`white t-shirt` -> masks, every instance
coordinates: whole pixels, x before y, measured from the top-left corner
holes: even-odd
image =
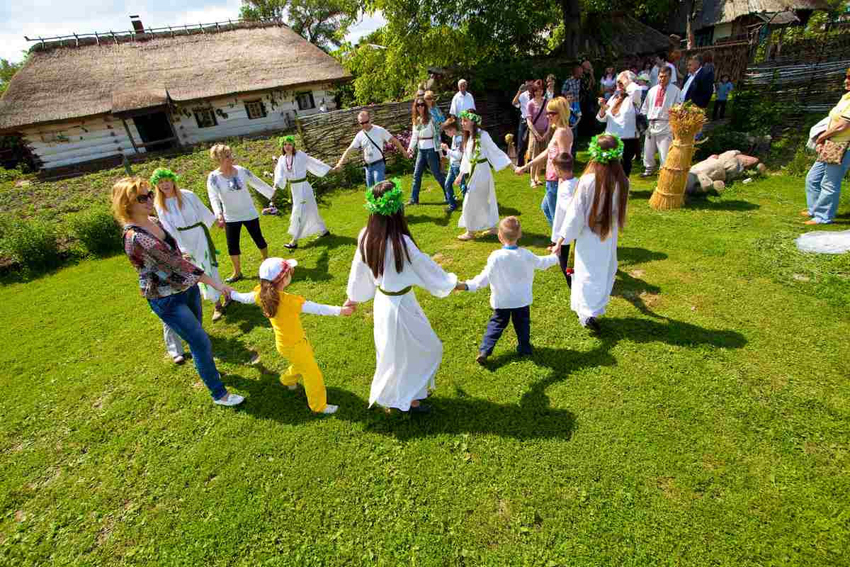
[[[207,186],[211,207],[216,216],[223,216],[226,222],[250,221],[259,217],[248,189],[249,185],[270,200],[275,190],[244,167],[234,166],[237,175],[230,177],[226,177],[218,170],[211,172],[208,177]]]
[[[528,104],[531,99],[529,92],[525,91],[526,92],[521,93],[518,99],[518,105],[514,105],[521,109],[521,119],[525,121],[528,117],[528,109],[527,111]]]
[[[367,131],[362,130],[357,133],[349,147],[351,149],[362,149],[364,160],[368,165],[379,161],[384,158],[383,153],[384,145],[392,139],[392,135],[385,129],[377,125],[374,125]]]
[[[478,276],[466,282],[469,291],[475,291],[488,285],[491,289],[490,306],[495,309],[511,309],[531,305],[533,298],[532,292],[535,270],[544,270],[559,263],[558,256],[551,254],[539,257],[526,249],[513,246],[500,249],[491,253],[484,269]]]

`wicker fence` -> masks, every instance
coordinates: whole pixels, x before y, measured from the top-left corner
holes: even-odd
[[[313,115],[299,120],[298,127],[305,151],[322,160],[333,163],[338,159],[349,145],[359,129],[357,114],[363,110],[369,110],[373,124],[380,125],[395,135],[409,134],[412,124],[411,101],[403,101],[348,109]],[[498,145],[504,146],[504,134],[515,131],[518,121],[518,112],[510,105],[511,97],[496,93],[487,93],[475,97],[478,113],[482,115],[483,128],[489,132]],[[437,104],[447,116],[450,101],[445,99]],[[356,159],[362,160],[362,155],[359,151]]]

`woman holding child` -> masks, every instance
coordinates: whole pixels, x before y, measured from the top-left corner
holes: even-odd
[[[416,299],[412,286],[423,287],[436,297],[447,297],[457,285],[457,275],[446,272],[427,255],[419,250],[408,228],[404,214],[402,190],[396,180],[381,182],[366,191],[366,207],[370,213],[367,225],[359,234],[357,251],[353,260],[348,281],[346,307],[373,299],[374,336],[377,361],[370,392],[369,407],[376,403],[386,408],[396,408],[402,411],[426,412],[430,409],[419,401],[427,399],[429,389],[435,386],[434,378],[442,359],[443,347]]]

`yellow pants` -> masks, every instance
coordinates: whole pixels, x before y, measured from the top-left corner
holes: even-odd
[[[308,341],[305,339],[292,346],[277,346],[278,352],[290,362],[290,366],[280,378],[281,383],[285,386],[295,385],[300,379],[303,383],[308,400],[308,404],[311,410],[317,413],[323,411],[327,405],[326,389],[324,383],[322,374],[316,362],[313,351]]]

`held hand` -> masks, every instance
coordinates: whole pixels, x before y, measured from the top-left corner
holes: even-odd
[[[549,252],[556,255],[560,255],[560,253],[562,245],[561,243],[558,243],[548,247]]]
[[[412,159],[414,156],[414,152],[412,150],[408,150],[410,151],[407,151],[407,155],[409,159]]]
[[[346,317],[350,316],[354,313],[356,309],[355,305],[346,305],[341,308],[341,315]]]
[[[336,173],[340,171],[341,167],[340,164],[338,164],[331,168],[330,172]]]
[[[525,166],[518,166],[516,167],[515,168],[515,174],[518,175],[523,175],[525,172]]]
[[[357,303],[357,302],[352,301],[351,299],[348,299],[344,302],[343,307],[356,307]]]
[[[454,186],[461,186],[461,177],[458,177],[454,180],[453,185]]]
[[[441,149],[445,152],[449,151],[449,146],[445,143],[441,143]]]
[[[223,217],[219,217],[218,216],[217,223],[218,228],[223,229],[225,226],[225,222]]]
[[[468,289],[468,285],[462,282],[458,282],[455,287],[454,290],[456,292],[463,291],[467,291]]]
[[[228,300],[231,299],[231,295],[236,291],[231,287],[223,284],[219,289],[219,290]]]

